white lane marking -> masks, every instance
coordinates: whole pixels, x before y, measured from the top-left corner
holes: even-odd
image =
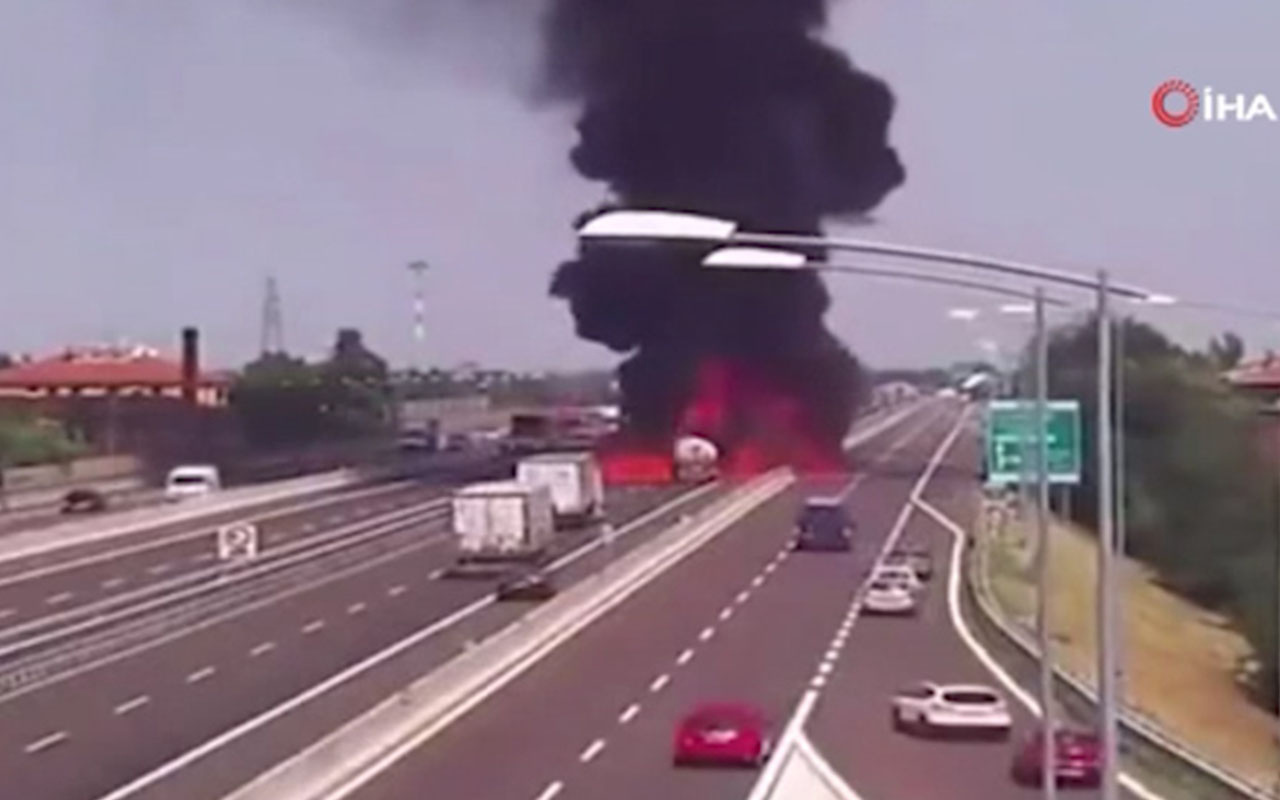
[[[57,605],[65,602],[71,599],[74,595],[71,591],[66,591],[51,596],[46,599],[46,602],[50,605]]]
[[[24,748],[24,752],[28,754],[35,754],[54,746],[68,739],[68,734],[64,731],[58,731],[27,744]]]
[[[0,609],[0,619],[4,619],[17,613],[16,609],[10,608],[6,608],[4,609]]]
[[[583,750],[578,759],[583,763],[588,763],[598,755],[604,748],[606,744],[604,739],[597,738]]]
[[[688,663],[694,657],[694,652],[692,648],[686,648],[679,656],[676,660],[677,664],[682,666]]]
[[[561,781],[557,780],[547,785],[535,800],[551,800],[557,796],[562,790],[564,785]]]
[[[275,649],[277,645],[272,641],[267,641],[255,646],[250,652],[250,657],[258,657],[267,653]]]
[[[404,593],[407,589],[404,585],[397,585],[390,587],[387,591],[388,596],[395,597],[399,595]]]
[[[638,714],[640,710],[640,705],[637,703],[632,703],[620,714],[618,720],[620,724],[626,724]]]
[[[495,603],[493,595],[486,595],[354,664],[276,705],[188,750],[112,791],[98,800],[123,800],[133,797],[202,758],[221,749],[245,736],[350,682],[368,671],[469,618]],[[698,488],[680,495],[623,526],[615,534],[620,537],[644,527],[676,508],[708,493],[719,484],[707,483]],[[569,553],[549,566],[557,569],[566,566],[598,548],[594,542]],[[380,765],[366,771],[340,790],[338,797],[344,796],[354,789],[386,767]],[[398,748],[386,757],[392,763],[404,755]],[[419,733],[409,745],[414,747],[426,740]]]
[[[923,498],[923,485],[912,501],[954,537],[948,572],[947,596],[948,614],[952,627],[967,647],[991,674],[1035,717],[1041,717],[1041,709],[1038,700],[1018,683],[977,639],[964,618],[960,602],[960,587],[963,551],[968,535],[962,527]],[[1120,772],[1119,783],[1127,790],[1143,800],[1165,800],[1162,796],[1128,773]]]
[[[162,574],[170,569],[172,565],[168,562],[163,562],[147,569],[148,574],[157,575]]]
[[[824,676],[828,675],[834,670],[834,664],[830,661],[823,661],[818,668],[818,673]]]
[[[715,630],[713,626],[708,626],[701,631],[699,635],[699,641],[705,642],[714,636]]]
[[[150,699],[148,695],[140,695],[116,706],[113,713],[118,716],[123,716],[149,703]]]
[[[720,612],[719,616],[719,620],[723,622],[729,620],[733,613],[732,607],[726,607]]]
[[[827,652],[824,658],[825,661],[834,661],[838,659],[841,647],[833,641],[831,647]]]
[[[763,575],[757,575],[751,582],[752,587],[759,588],[763,583],[765,579]]]
[[[767,574],[774,572],[777,569],[778,563],[777,561],[773,561],[765,566],[764,571]]]
[[[193,684],[207,679],[216,673],[216,668],[211,666],[207,666],[190,674],[186,678],[186,683]]]
[[[322,619],[317,619],[303,626],[301,630],[305,634],[311,634],[319,631],[325,627],[325,621]]]
[[[210,562],[216,559],[216,554],[207,552],[205,553],[200,553],[193,557],[192,561],[196,563],[203,563]]]
[[[428,573],[427,579],[430,581],[438,580],[444,575],[445,571],[443,568],[438,568]]]
[[[735,602],[739,604],[745,603],[750,596],[750,590],[743,590],[735,597]]]
[[[348,606],[347,612],[349,615],[353,615],[361,613],[366,610],[367,606],[364,602],[358,602]]]
[[[655,693],[659,691],[669,683],[670,679],[669,674],[664,673],[655,678],[649,687],[649,691]]]
[[[827,681],[826,677],[821,675],[817,675],[810,681],[810,688],[813,689],[818,690],[822,688],[826,685]]]
[[[106,590],[110,590],[119,587],[125,583],[126,579],[122,577],[115,577],[102,582],[101,587]]]

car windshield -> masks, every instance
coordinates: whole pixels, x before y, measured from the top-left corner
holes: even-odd
[[[204,485],[207,482],[204,476],[189,474],[181,474],[170,477],[169,484],[177,486]]]
[[[954,690],[943,693],[943,699],[949,703],[959,705],[993,705],[1000,702],[1000,697],[990,692],[982,690]]]
[[[833,526],[842,526],[847,520],[843,506],[836,505],[812,504],[805,507],[800,516],[799,522],[802,527],[809,528],[825,528]]]
[[[874,591],[881,592],[896,591],[900,589],[900,584],[885,580],[877,580],[871,584],[870,588]]]

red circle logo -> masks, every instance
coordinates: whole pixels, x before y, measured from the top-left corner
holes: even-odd
[[[1194,119],[1199,109],[1199,98],[1198,93],[1193,86],[1184,80],[1172,79],[1161,83],[1153,93],[1151,103],[1153,113],[1160,122],[1169,127],[1180,127],[1186,125]],[[1173,95],[1181,95],[1185,102],[1185,108],[1179,112],[1170,112],[1167,107],[1167,99]]]

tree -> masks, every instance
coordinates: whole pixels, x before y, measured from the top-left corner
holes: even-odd
[[[347,434],[371,433],[385,426],[389,418],[390,389],[389,372],[386,361],[367,347],[359,330],[352,328],[343,328],[338,331],[330,358],[322,365],[321,372],[326,391],[326,412],[334,426],[336,432]]]
[[[1222,371],[1233,369],[1238,366],[1243,357],[1245,349],[1243,340],[1236,333],[1228,331],[1221,335],[1210,340],[1208,347],[1208,355],[1217,368]]]
[[[240,420],[247,439],[253,444],[269,446],[306,443],[319,438],[326,430],[326,390],[318,370],[301,359],[282,354],[267,354],[245,366],[232,388],[231,403]]]
[[[1236,394],[1220,379],[1221,357],[1230,357],[1236,346],[1225,335],[1218,354],[1211,356],[1183,351],[1151,326],[1125,319],[1125,358],[1122,366],[1126,388],[1123,432],[1126,456],[1126,506],[1130,552],[1154,567],[1165,584],[1203,605],[1227,613],[1249,639],[1263,666],[1253,676],[1255,687],[1266,691],[1267,702],[1275,702],[1263,678],[1276,675],[1274,571],[1258,569],[1258,564],[1273,564],[1275,498],[1272,477],[1276,468],[1260,445],[1260,422],[1256,402]],[[1085,471],[1073,504],[1078,520],[1091,527],[1096,523],[1096,457],[1093,446],[1096,427],[1096,319],[1055,331],[1050,346],[1050,390],[1053,397],[1078,399],[1083,410]]]
[[[10,354],[6,352],[0,351],[0,369],[6,369],[14,365],[14,360]]]

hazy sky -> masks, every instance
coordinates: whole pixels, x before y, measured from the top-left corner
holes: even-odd
[[[570,109],[535,108],[521,88],[535,52],[529,0],[518,18],[455,13],[467,0],[440,0],[438,11],[407,19],[375,13],[397,0],[1,0],[0,25],[0,350],[39,352],[71,342],[120,337],[168,346],[183,323],[203,328],[208,358],[223,365],[244,361],[257,350],[264,279],[274,273],[282,289],[287,347],[308,356],[321,353],[340,324],[361,327],[372,346],[400,363],[413,355],[408,260],[429,260],[427,360],[448,365],[468,360],[520,368],[612,364],[616,356],[575,339],[567,308],[545,296],[549,272],[573,249],[570,221],[603,191],[575,177],[564,156],[573,139]],[[1280,191],[1280,123],[1197,123],[1172,131],[1152,119],[1149,94],[1171,76],[1223,92],[1266,93],[1280,110],[1280,7],[1258,2],[947,0],[857,0],[840,5],[831,37],[894,87],[900,104],[891,135],[908,168],[908,182],[878,210],[879,226],[856,234],[1074,267],[1111,266],[1118,277],[1178,295],[1280,309],[1276,194]],[[869,363],[918,364],[976,355],[979,336],[1016,341],[1017,322],[963,324],[946,318],[948,306],[994,306],[970,294],[837,275],[830,323]],[[1258,345],[1280,345],[1280,326],[1167,312],[1166,325],[1194,341],[1228,324]]]

